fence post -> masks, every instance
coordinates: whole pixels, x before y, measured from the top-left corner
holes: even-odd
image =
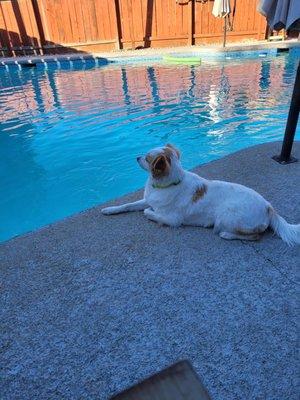
[[[31,0],[32,7],[34,14],[36,24],[38,31],[39,37],[38,39],[38,43],[40,47],[40,52],[38,53],[44,54],[44,49],[43,47],[45,43],[45,36],[42,22],[40,13],[39,8],[38,0]]]
[[[121,40],[122,36],[122,28],[121,24],[120,11],[119,0],[114,0],[115,13],[116,21],[117,36],[116,41],[116,50],[118,50],[122,49],[122,44]]]
[[[292,97],[286,126],[285,133],[282,146],[281,153],[279,156],[274,156],[273,159],[278,162],[282,164],[286,164],[291,163],[298,161],[295,157],[291,157],[291,153],[295,135],[299,116],[300,108],[300,62],[299,62],[296,75]]]
[[[47,17],[45,11],[43,0],[31,0],[33,9],[40,38],[40,42],[42,53],[43,54],[45,54],[45,49],[44,47],[49,39],[49,33],[47,21]]]
[[[195,22],[194,13],[195,12],[194,5],[194,0],[189,0],[188,7],[188,42],[187,44],[191,46],[194,44],[194,40],[193,36],[194,32],[194,26]]]

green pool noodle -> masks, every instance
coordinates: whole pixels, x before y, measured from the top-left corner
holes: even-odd
[[[182,64],[201,64],[201,58],[197,56],[183,56],[179,57],[170,55],[167,55],[163,57],[163,60],[167,62]]]

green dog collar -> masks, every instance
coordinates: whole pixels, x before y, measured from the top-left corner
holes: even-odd
[[[173,182],[167,185],[152,184],[152,187],[156,189],[164,189],[168,188],[172,186],[175,186],[181,183],[181,180],[175,182]]]

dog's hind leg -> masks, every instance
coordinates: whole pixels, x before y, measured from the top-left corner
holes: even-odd
[[[244,235],[229,232],[223,231],[219,233],[219,235],[220,237],[227,240],[242,240],[255,241],[259,240],[261,236],[257,233],[249,234],[242,234]]]
[[[145,210],[148,206],[148,205],[145,199],[143,199],[138,201],[130,203],[127,203],[119,206],[115,206],[104,208],[101,210],[102,214],[107,215],[117,214],[120,213],[136,211],[141,211]]]

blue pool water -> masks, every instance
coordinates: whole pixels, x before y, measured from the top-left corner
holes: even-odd
[[[189,168],[223,156],[239,149],[263,142],[282,139],[297,61],[296,55],[281,55],[263,58],[239,59],[205,63],[200,66],[174,66],[157,62],[152,65],[110,65],[99,67],[75,67],[71,70],[43,70],[29,69],[6,71],[2,68],[0,72],[0,240],[8,239],[139,188],[143,186],[146,176],[136,163],[136,156],[155,146],[170,142],[182,149],[184,167]]]

